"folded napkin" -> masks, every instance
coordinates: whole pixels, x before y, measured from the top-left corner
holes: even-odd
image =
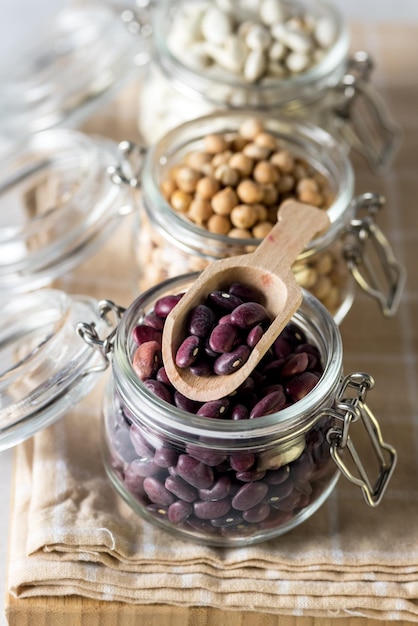
[[[418,620],[418,556],[417,491],[415,487],[416,460],[412,449],[406,450],[384,503],[377,509],[368,509],[356,488],[341,479],[331,497],[312,518],[282,537],[246,548],[224,549],[203,546],[180,540],[140,519],[128,507],[108,482],[101,462],[99,409],[101,389],[97,389],[65,418],[17,448],[15,470],[15,493],[11,527],[11,550],[8,576],[10,592],[18,598],[75,594],[103,600],[116,600],[142,604],[158,603],[186,606],[198,605],[281,614],[324,616],[358,615],[384,619]],[[406,442],[409,436],[402,422],[392,429],[391,437]]]

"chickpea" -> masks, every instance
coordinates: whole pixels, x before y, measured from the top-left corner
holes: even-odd
[[[192,195],[180,189],[176,189],[173,193],[170,198],[170,203],[174,210],[178,211],[183,213],[187,211],[192,201]]]
[[[288,149],[284,149],[276,152],[270,157],[270,162],[277,166],[281,172],[289,174],[293,171],[294,167],[294,158]]]
[[[289,174],[286,174],[282,175],[278,182],[277,187],[279,192],[283,194],[287,193],[293,190],[294,189],[295,181],[293,177]]]
[[[191,168],[186,166],[181,166],[177,171],[175,176],[175,180],[179,188],[187,193],[191,193],[195,191],[197,182],[201,176],[201,174],[195,170]]]
[[[247,156],[242,153],[236,153],[230,158],[229,163],[230,167],[237,170],[242,176],[250,176],[254,166],[254,160]]]
[[[239,129],[240,134],[246,139],[253,140],[259,133],[263,131],[263,126],[260,120],[256,118],[247,118],[241,125]]]
[[[266,205],[273,205],[277,204],[279,196],[279,192],[276,185],[272,184],[261,184],[260,186],[263,191],[263,203]]]
[[[234,207],[239,203],[239,200],[236,191],[231,187],[226,187],[214,195],[211,200],[212,210],[219,215],[229,215]]]
[[[222,164],[215,169],[214,176],[222,185],[236,187],[238,184],[240,179],[240,175],[238,171],[227,164]]]
[[[210,202],[207,200],[202,199],[204,198],[195,197],[190,204],[187,215],[191,220],[197,224],[202,225],[213,215],[213,211]]]
[[[226,216],[214,214],[207,220],[207,227],[210,232],[217,234],[224,235],[228,235],[231,229],[231,223],[230,219]]]
[[[204,176],[197,182],[196,187],[196,191],[198,195],[202,198],[206,200],[210,199],[218,192],[220,188],[220,184],[215,178],[208,176]]]
[[[277,148],[278,143],[276,137],[270,133],[263,131],[257,134],[254,138],[254,143],[261,147],[267,148],[270,152],[274,152]]]
[[[269,221],[263,221],[258,223],[253,227],[252,232],[253,237],[258,239],[262,239],[266,237],[272,229],[273,227],[273,223]]]
[[[305,192],[305,191],[317,193],[319,191],[319,187],[317,182],[314,178],[304,177],[299,180],[296,186],[296,189],[297,193]]]
[[[310,204],[317,207],[321,207],[323,204],[323,199],[322,195],[317,192],[307,190],[299,193],[298,196],[299,200],[303,203]]]
[[[267,148],[258,145],[254,143],[248,143],[243,150],[242,153],[247,156],[257,161],[266,160],[270,155],[270,150]]]
[[[206,152],[200,151],[193,151],[186,156],[185,160],[185,164],[197,171],[201,171],[204,166],[211,161],[212,155]]]
[[[160,189],[163,196],[168,202],[171,196],[177,188],[175,181],[168,178],[162,181]]]
[[[232,238],[241,239],[252,239],[252,232],[246,229],[234,228],[229,231],[228,236]]]
[[[251,229],[257,221],[258,217],[257,212],[251,205],[244,204],[240,204],[233,208],[230,215],[230,219],[233,226],[237,228],[246,229]]]
[[[209,134],[204,137],[204,143],[205,151],[213,155],[218,153],[223,152],[228,148],[227,142],[222,134]]]
[[[245,204],[250,204],[259,203],[262,201],[264,193],[262,189],[254,180],[247,179],[240,182],[237,188],[237,194],[239,199]]]
[[[257,221],[260,222],[264,221],[268,219],[269,212],[267,208],[264,204],[258,203],[260,204],[253,204],[252,207],[255,212],[256,212],[257,216]]]
[[[216,169],[219,166],[228,163],[233,154],[233,152],[229,150],[225,150],[214,155],[211,161],[212,166]]]
[[[265,184],[277,183],[280,177],[279,171],[276,166],[268,161],[262,160],[257,163],[253,171],[253,177],[258,183]]]

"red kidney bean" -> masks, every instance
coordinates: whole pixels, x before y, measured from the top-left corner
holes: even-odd
[[[222,500],[226,498],[229,494],[231,489],[231,480],[228,475],[225,474],[218,479],[213,485],[213,486],[207,489],[199,489],[199,495],[200,499],[204,501],[213,501]]]
[[[248,346],[252,349],[256,346],[262,337],[264,333],[264,329],[263,328],[260,324],[252,328],[248,334],[246,342]]]
[[[318,375],[312,372],[305,372],[301,374],[292,378],[287,382],[286,387],[286,392],[290,397],[293,402],[297,402],[306,396],[316,385],[318,383],[319,377]]]
[[[154,477],[145,477],[143,484],[144,490],[149,498],[152,502],[161,506],[169,506],[175,499],[174,495],[168,491],[160,481]]]
[[[198,489],[209,488],[213,483],[214,477],[212,468],[185,454],[179,456],[176,468],[177,474],[187,482]]]
[[[241,304],[242,304],[242,300],[232,294],[222,291],[214,291],[208,294],[208,301],[213,305],[224,311],[231,312]]]
[[[224,353],[215,360],[213,369],[216,375],[227,375],[240,369],[247,361],[250,355],[250,350],[248,346],[244,344],[242,344],[229,353]]]
[[[144,385],[155,395],[166,402],[172,404],[172,400],[171,393],[167,387],[162,383],[156,380],[152,379],[148,379],[144,381]]]
[[[176,365],[180,368],[187,368],[196,360],[199,355],[201,348],[201,342],[200,338],[194,335],[191,335],[184,339],[177,351],[175,357],[175,361]]]
[[[281,410],[285,407],[286,399],[284,392],[280,390],[277,391],[274,391],[263,398],[254,406],[250,413],[249,419],[253,419],[276,412]]]
[[[161,349],[162,331],[154,328],[145,324],[138,324],[134,329],[132,335],[135,342],[139,345],[149,341],[154,341],[158,342]]]
[[[261,303],[262,299],[262,295],[257,290],[242,283],[238,282],[233,282],[229,287],[228,292],[233,295],[241,299],[242,301],[247,302],[251,301],[254,302]]]
[[[178,501],[172,503],[168,508],[167,514],[169,521],[175,524],[181,523],[185,521],[193,512],[193,508],[191,504],[183,501],[178,500]]]
[[[231,313],[231,322],[240,328],[249,330],[256,325],[269,321],[269,316],[264,306],[255,302],[246,302],[233,309]]]
[[[200,416],[211,418],[220,418],[226,413],[229,406],[229,400],[226,398],[222,398],[218,400],[209,401],[203,404],[198,410],[196,414]]]
[[[180,300],[184,294],[179,294],[177,295],[170,295],[164,296],[159,299],[155,302],[154,308],[155,314],[162,318],[167,317],[174,307]]]
[[[222,499],[224,500],[212,501],[195,501],[193,504],[194,513],[197,518],[202,519],[208,520],[218,518],[224,516],[229,510],[231,506],[229,499]]]
[[[209,337],[209,346],[215,353],[223,353],[231,351],[235,343],[238,336],[238,331],[236,327],[230,323],[217,324],[213,329]]]
[[[259,482],[253,482],[251,483],[245,483],[237,492],[232,500],[232,506],[236,509],[242,511],[248,510],[261,502],[267,494],[268,487],[265,483]]]
[[[149,378],[156,374],[157,371],[161,365],[162,360],[161,353],[161,345],[156,341],[148,341],[138,346],[135,351],[133,356],[132,363],[133,368],[138,377],[142,380]]]
[[[203,304],[199,304],[192,310],[189,322],[188,330],[190,334],[196,335],[200,337],[206,337],[211,331],[216,322],[216,317],[213,311],[207,306]]]
[[[197,489],[183,480],[183,479],[178,476],[168,476],[165,481],[165,488],[176,496],[182,500],[186,502],[192,502],[197,499],[198,495]]]

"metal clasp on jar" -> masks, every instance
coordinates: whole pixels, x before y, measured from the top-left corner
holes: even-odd
[[[375,217],[377,213],[385,204],[385,199],[380,194],[366,193],[354,199],[355,215],[346,228],[344,236],[344,256],[351,272],[358,285],[367,293],[379,302],[384,316],[389,317],[395,314],[399,305],[406,278],[405,269],[395,258],[390,245],[382,231],[375,223]]]
[[[341,80],[334,88],[336,100],[333,107],[336,118],[335,123],[337,129],[349,146],[353,148],[365,156],[373,168],[379,173],[386,171],[392,160],[401,139],[401,130],[390,118],[386,108],[379,94],[368,81],[373,69],[373,63],[369,55],[364,50],[355,53],[348,61],[346,72]]]
[[[83,376],[95,373],[99,373],[106,370],[110,362],[110,354],[112,350],[114,338],[117,330],[118,324],[126,310],[126,309],[117,305],[113,302],[109,300],[100,300],[97,305],[99,318],[105,320],[111,330],[109,334],[103,339],[99,336],[95,323],[79,322],[76,326],[76,331],[81,338],[90,346],[96,350],[101,355],[101,363],[94,367],[87,369],[83,372]],[[113,313],[113,319],[111,316]]]
[[[329,416],[343,423],[341,427],[334,426],[328,430],[327,435],[331,456],[344,476],[351,482],[361,488],[367,504],[372,507],[377,506],[381,501],[395,468],[397,460],[397,454],[394,448],[383,440],[378,422],[365,402],[367,393],[375,385],[372,377],[364,373],[353,373],[343,379],[335,404],[335,409],[324,412]],[[377,462],[378,472],[376,480],[371,480],[367,472],[351,435],[352,424],[361,422],[371,444],[371,449]],[[350,459],[357,476],[349,466]],[[367,461],[370,462],[369,450],[367,450]],[[351,456],[347,460],[346,451]]]
[[[147,152],[147,148],[141,145],[125,140],[118,143],[118,148],[120,155],[120,162],[116,165],[111,165],[107,167],[107,172],[114,184],[119,185],[126,185],[136,190],[140,185],[140,180],[145,156]]]

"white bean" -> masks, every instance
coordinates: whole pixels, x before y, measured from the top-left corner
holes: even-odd
[[[287,67],[291,72],[296,73],[301,72],[307,68],[309,64],[309,58],[307,55],[296,52],[291,52],[287,57],[285,62]]]
[[[204,14],[201,21],[201,29],[203,36],[207,42],[217,45],[221,45],[227,36],[232,33],[233,28],[232,21],[229,15],[215,6],[214,6],[207,9]]]
[[[336,28],[335,24],[332,20],[327,17],[323,17],[317,20],[314,33],[315,38],[319,45],[323,48],[329,48],[334,42],[336,38]]]
[[[274,41],[271,45],[269,50],[268,53],[269,59],[273,61],[278,61],[283,59],[285,55],[286,51],[286,47],[285,46],[282,42],[278,41]]]
[[[247,82],[254,82],[258,80],[265,72],[267,66],[267,62],[265,54],[261,51],[253,50],[248,55],[244,65],[244,77]]]
[[[255,24],[250,26],[248,30],[245,38],[245,42],[248,47],[253,50],[265,50],[269,48],[271,43],[271,36],[269,30],[260,24]]]
[[[286,18],[286,12],[283,4],[278,0],[263,0],[260,4],[259,10],[259,14],[262,22],[267,25],[271,25],[277,22],[283,22]]]

